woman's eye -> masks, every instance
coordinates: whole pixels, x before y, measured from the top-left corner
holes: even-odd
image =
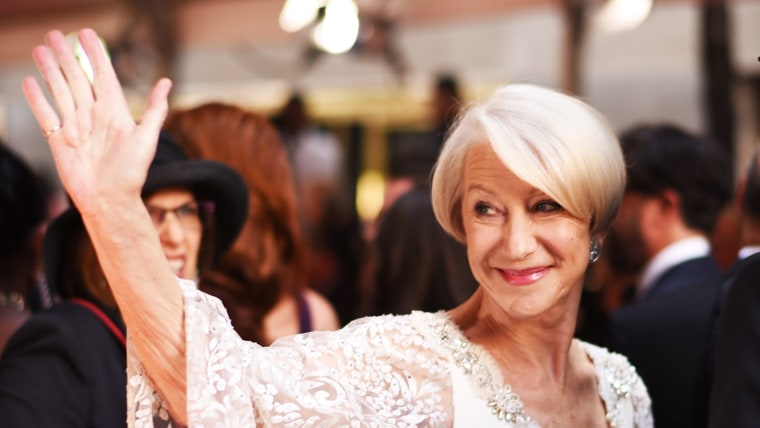
[[[475,210],[477,214],[482,215],[486,215],[490,213],[492,208],[488,205],[484,203],[477,203],[475,206]]]
[[[189,203],[181,206],[176,209],[175,212],[178,217],[191,217],[198,216],[199,210],[198,206],[193,203]]]
[[[551,212],[559,210],[563,209],[562,208],[559,204],[553,201],[542,201],[537,204],[536,203],[535,209],[536,211],[545,212]]]

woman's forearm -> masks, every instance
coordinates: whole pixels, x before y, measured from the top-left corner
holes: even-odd
[[[99,260],[126,324],[131,341],[149,377],[170,408],[170,412],[177,422],[186,424],[186,370],[183,303],[181,290],[166,261],[157,236],[141,199],[115,202],[105,198],[89,212],[82,212],[83,219],[97,253]]]

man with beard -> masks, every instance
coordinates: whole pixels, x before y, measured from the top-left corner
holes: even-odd
[[[718,215],[730,198],[732,187],[731,162],[716,143],[670,125],[635,126],[620,137],[627,166],[628,181],[618,218],[604,245],[610,266],[616,273],[637,278],[632,304],[613,312],[611,318],[612,347],[627,356],[637,369],[649,390],[652,400],[654,419],[658,427],[692,427],[705,423],[694,420],[695,386],[705,345],[706,330],[721,281],[721,272],[712,255],[708,238],[716,223]]]

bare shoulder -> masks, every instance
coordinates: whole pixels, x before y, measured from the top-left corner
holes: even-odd
[[[321,294],[311,289],[305,289],[303,295],[311,311],[312,321],[314,330],[322,331],[325,330],[335,330],[339,328],[340,324],[335,310],[329,301]]]

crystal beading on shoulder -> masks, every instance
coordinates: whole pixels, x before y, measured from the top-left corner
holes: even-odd
[[[505,384],[498,386],[491,371],[483,361],[481,354],[483,351],[477,348],[464,338],[461,332],[455,327],[451,325],[451,321],[441,315],[443,322],[433,328],[439,339],[440,345],[450,353],[457,367],[461,369],[480,390],[493,414],[500,420],[505,421],[508,427],[521,428],[537,428],[538,426],[524,411],[523,404],[517,395],[512,390],[510,384]]]

